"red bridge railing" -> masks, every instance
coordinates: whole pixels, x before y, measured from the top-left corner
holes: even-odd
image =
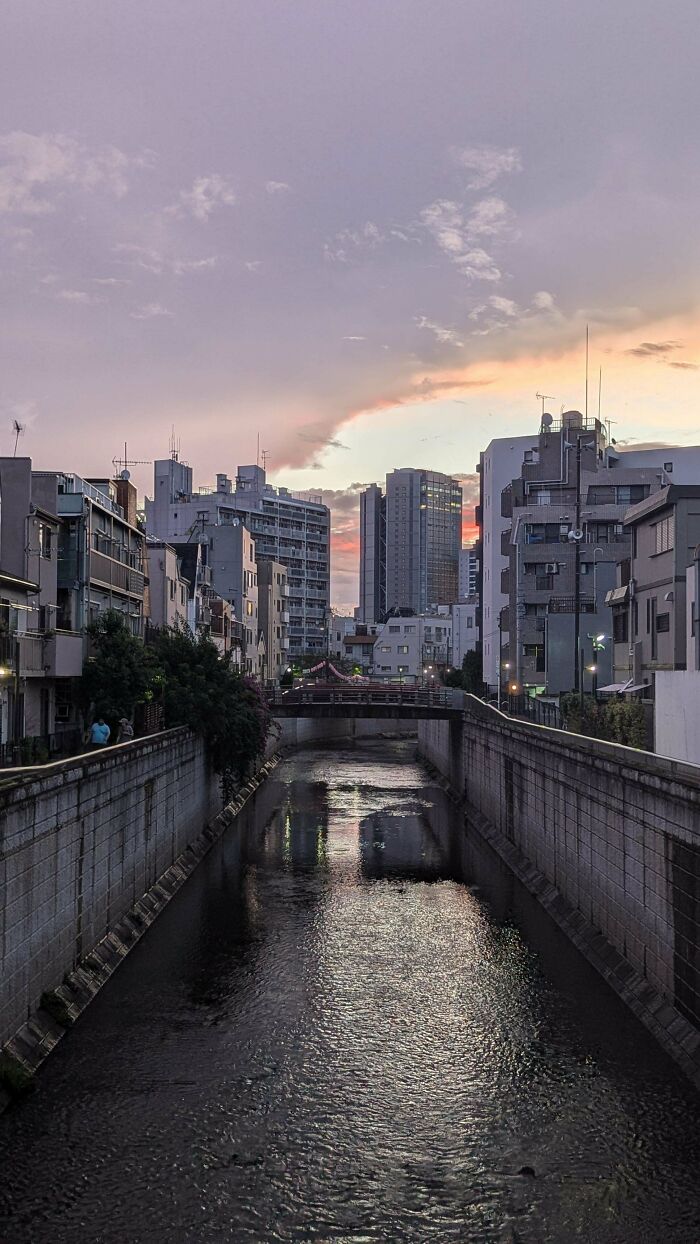
[[[288,707],[296,705],[357,705],[450,708],[458,709],[462,707],[462,692],[451,689],[424,689],[400,687],[351,687],[326,685],[285,690],[276,688],[270,697],[270,704]]]

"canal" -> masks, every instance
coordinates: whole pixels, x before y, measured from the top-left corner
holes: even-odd
[[[465,845],[458,814],[416,761],[412,744],[383,742],[350,749],[302,752],[282,763],[225,840],[219,843],[42,1070],[36,1092],[0,1119],[0,1241],[4,1244],[271,1241],[497,1241],[688,1242],[700,1240],[700,1111],[697,1096],[482,845]]]

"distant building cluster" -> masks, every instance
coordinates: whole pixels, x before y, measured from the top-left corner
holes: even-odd
[[[570,410],[557,419],[544,412],[538,432],[530,436],[493,440],[479,458],[480,498],[478,509],[479,619],[484,682],[495,697],[505,700],[509,694],[551,699],[572,690],[598,697],[640,698],[654,708],[656,750],[683,759],[700,759],[700,624],[698,620],[698,564],[700,540],[700,445],[620,450],[601,421]],[[675,713],[664,707],[675,696]]]
[[[328,630],[330,655],[348,660],[355,672],[376,681],[423,686],[440,683],[447,671],[460,666],[467,652],[476,650],[478,641],[477,600],[478,563],[475,549],[462,549],[463,492],[458,480],[440,472],[402,467],[387,474],[384,489],[373,483],[360,496],[360,601],[355,617],[330,616]]]
[[[154,494],[138,514],[136,490],[125,470],[119,478],[84,479],[75,473],[34,471],[29,458],[0,458],[0,763],[18,759],[22,742],[41,740],[49,754],[73,749],[83,730],[76,683],[90,654],[89,624],[111,609],[119,612],[133,635],[146,639],[150,627],[189,626],[194,634],[207,634],[241,671],[264,682],[278,682],[295,657],[325,654],[330,580],[330,513],[320,498],[270,486],[260,466],[240,466],[234,481],[220,473],[214,487],[194,488],[192,469],[174,454],[154,463]]]
[[[87,479],[65,471],[35,471],[29,458],[0,458],[0,763],[9,763],[25,740],[43,740],[49,753],[69,750],[82,727],[76,684],[91,650],[88,627],[108,610],[118,610],[132,634],[147,640],[150,628],[186,625],[196,634],[207,634],[242,673],[275,685],[330,657],[348,674],[391,684],[434,686],[469,659],[470,680],[481,675],[485,694],[504,707],[516,697],[556,706],[565,692],[642,700],[654,714],[656,750],[700,762],[700,445],[620,450],[601,421],[570,410],[556,419],[545,411],[533,435],[493,439],[480,456],[476,543],[462,547],[463,499],[459,479],[426,469],[396,468],[360,496],[359,605],[349,617],[330,608],[331,513],[320,496],[270,485],[260,465],[239,466],[234,477],[219,472],[213,485],[194,487],[193,470],[175,451],[154,463],[153,493],[140,513],[130,475]]]

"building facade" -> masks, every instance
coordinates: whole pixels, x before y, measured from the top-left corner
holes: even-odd
[[[459,559],[458,582],[458,594],[460,602],[478,595],[479,579],[479,560],[477,551],[474,546],[468,546],[460,550]]]
[[[698,637],[688,634],[688,606],[686,590],[696,565],[696,550],[700,542],[700,485],[679,485],[674,483],[659,490],[627,511],[624,521],[625,529],[631,536],[627,612],[632,665],[631,676],[636,683],[647,684],[652,692],[657,671],[685,670],[688,665],[688,641]]]
[[[146,548],[148,619],[151,625],[158,628],[172,628],[179,624],[186,625],[188,621],[188,606],[189,584],[182,574],[180,560],[174,547],[162,541],[152,539],[147,539]]]
[[[438,605],[454,603],[458,595],[458,573],[462,520],[462,491],[458,481],[442,473],[401,467],[386,476],[386,611],[398,608],[411,608],[418,614]]]
[[[503,551],[502,532],[510,526],[501,516],[501,493],[520,474],[525,455],[536,447],[538,439],[535,435],[492,440],[481,455],[477,468],[480,480],[480,498],[476,513],[479,530],[478,552],[479,556],[478,569],[479,623],[484,683],[494,688],[498,685],[502,660],[500,649],[508,640],[507,614],[508,594],[502,583],[502,573],[509,565],[509,548]]]
[[[376,680],[401,683],[414,686],[434,686],[440,684],[442,674],[452,663],[452,617],[450,607],[446,606],[441,611],[408,617],[390,615],[383,627],[378,630],[374,643],[373,662],[373,675]]]
[[[478,599],[476,595],[468,600],[452,605],[450,610],[452,621],[452,648],[450,662],[456,669],[461,668],[465,655],[469,652],[477,650],[479,641],[478,620]]]
[[[284,487],[275,488],[266,482],[265,470],[257,466],[238,467],[235,483],[225,474],[218,474],[214,488],[194,490],[192,468],[172,457],[154,463],[154,497],[146,500],[146,520],[149,533],[171,542],[195,539],[204,530],[243,522],[255,544],[256,556],[276,561],[286,567],[289,587],[289,632],[290,654],[314,653],[323,654],[325,647],[325,621],[330,602],[330,512],[319,495],[293,493]]]
[[[359,619],[366,623],[377,623],[386,616],[386,498],[377,484],[372,484],[360,494],[360,534]]]
[[[260,629],[265,645],[265,657],[264,678],[278,684],[289,663],[289,639],[288,635],[289,615],[288,607],[289,595],[286,566],[271,559],[259,558],[257,563],[258,616]]]

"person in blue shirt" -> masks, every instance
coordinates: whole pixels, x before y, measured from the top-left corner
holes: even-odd
[[[92,746],[105,746],[108,742],[111,733],[110,728],[101,716],[97,721],[93,722],[90,728],[90,742]]]

